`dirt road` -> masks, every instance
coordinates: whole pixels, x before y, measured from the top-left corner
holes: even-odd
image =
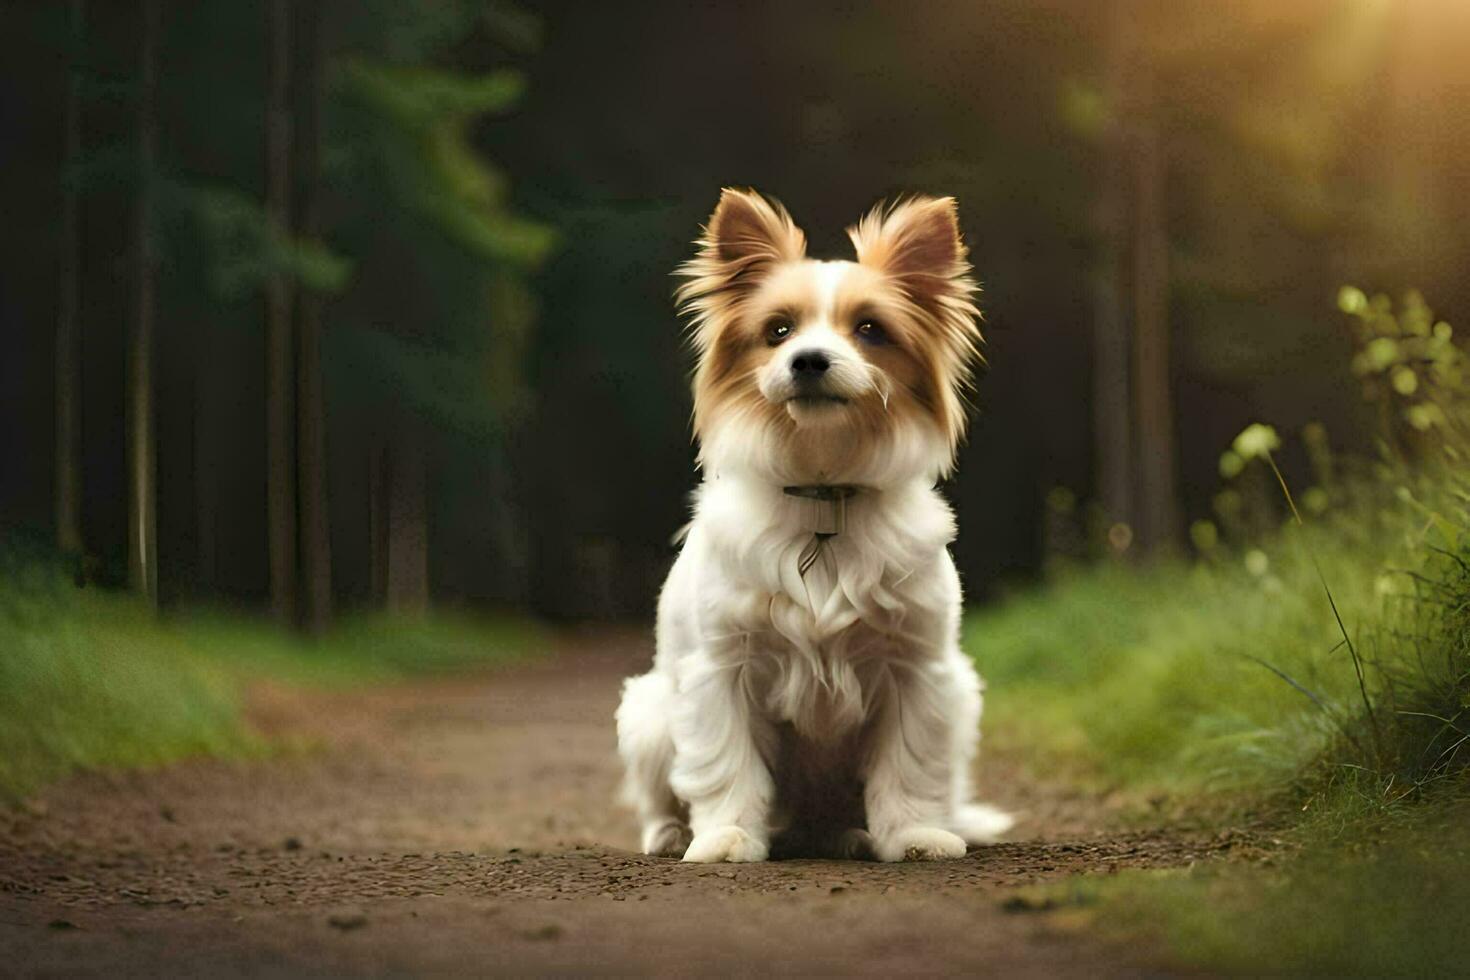
[[[547,974],[858,974],[1119,975],[1161,972],[1155,952],[1120,948],[1068,926],[1067,917],[1031,912],[1016,888],[1066,874],[1182,864],[1254,846],[1245,836],[1194,836],[1176,831],[1113,833],[1088,799],[1025,782],[1002,760],[990,760],[981,776],[987,798],[1025,814],[1010,842],[979,849],[957,862],[914,865],[797,861],[735,866],[690,866],[636,855],[631,819],[613,805],[616,778],[611,721],[620,678],[648,661],[640,637],[584,638],[563,656],[473,677],[332,694],[262,691],[253,710],[259,724],[301,751],[248,763],[196,762],[153,773],[72,778],[24,809],[0,813],[0,974],[298,975]]]

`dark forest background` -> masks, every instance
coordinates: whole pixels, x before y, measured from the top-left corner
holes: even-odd
[[[1333,302],[1341,285],[1423,290],[1450,321],[1467,319],[1470,247],[1470,4],[1355,0],[691,3],[502,2],[57,0],[0,6],[0,525],[14,542],[61,551],[84,581],[132,588],[166,605],[202,600],[273,609],[280,619],[319,629],[337,608],[510,605],[552,618],[647,617],[693,482],[686,355],[668,278],[725,185],[752,185],[788,204],[819,254],[847,255],[842,229],[879,198],[912,190],[955,195],[984,294],[988,360],[958,478],[948,487],[963,529],[955,551],[973,600],[1038,575],[1054,555],[1097,559],[1185,547],[1189,522],[1213,513],[1220,452],[1245,425],[1264,416],[1289,429],[1320,421],[1337,445],[1364,447],[1374,427],[1352,395],[1351,339]]]

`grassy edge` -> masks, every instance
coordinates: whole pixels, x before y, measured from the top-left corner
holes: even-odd
[[[71,772],[94,770],[149,769],[192,757],[255,758],[285,748],[252,731],[245,716],[246,693],[251,684],[267,681],[298,687],[360,685],[513,663],[536,655],[547,645],[548,631],[525,618],[438,611],[415,618],[372,615],[346,617],[329,635],[315,641],[288,634],[267,623],[217,610],[192,609],[157,618],[128,596],[92,589],[77,589],[48,569],[15,570],[0,585],[0,772],[0,801],[17,802]]]
[[[1244,861],[1218,861],[1178,868],[1077,876],[1024,890],[1012,902],[1016,909],[1045,912],[1059,925],[1086,930],[1130,948],[1161,949],[1169,966],[1246,975],[1409,976],[1459,975],[1470,953],[1470,938],[1463,928],[1465,908],[1470,907],[1470,835],[1465,826],[1465,796],[1452,794],[1412,809],[1359,821],[1328,836],[1309,822],[1286,833],[1282,849]]]
[[[1470,944],[1461,922],[1470,902],[1470,834],[1464,818],[1470,797],[1464,749],[1470,738],[1470,534],[1455,507],[1470,500],[1453,471],[1364,496],[1377,508],[1365,515],[1363,502],[1317,527],[1295,525],[1252,542],[1250,550],[1127,570],[1102,567],[1065,575],[1050,588],[970,617],[966,643],[990,681],[990,744],[1030,753],[1046,769],[1137,801],[1169,793],[1198,825],[1223,824],[1251,807],[1284,837],[1282,849],[1259,863],[1223,861],[1169,870],[1086,875],[1038,888],[1016,907],[1048,911],[1057,927],[1085,926],[1125,944],[1165,950],[1176,966],[1247,974],[1446,975],[1463,971]]]

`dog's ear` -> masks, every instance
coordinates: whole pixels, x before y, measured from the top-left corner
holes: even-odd
[[[777,202],[769,201],[752,190],[725,188],[700,240],[701,254],[725,263],[747,266],[755,263],[799,260],[805,255],[805,235],[794,223],[785,208]]]
[[[705,327],[713,313],[728,306],[766,269],[781,262],[801,260],[805,254],[805,237],[783,206],[750,190],[726,188],[703,231],[696,256],[676,271],[685,281],[674,294],[682,312],[691,317],[696,344],[706,342]]]
[[[959,228],[955,200],[949,197],[914,196],[887,207],[879,205],[848,230],[860,264],[876,269],[900,281],[913,301],[928,306],[957,299],[967,301],[976,288],[969,276],[970,268]]]
[[[848,230],[860,264],[884,274],[898,285],[923,328],[921,349],[942,381],[934,412],[953,450],[963,437],[966,421],[962,394],[971,385],[973,365],[980,359],[980,314],[974,300],[979,287],[970,275],[971,269],[959,228],[954,199],[916,196],[888,206],[879,205]]]

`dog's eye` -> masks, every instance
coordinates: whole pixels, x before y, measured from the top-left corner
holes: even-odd
[[[789,320],[777,318],[769,322],[766,329],[766,337],[768,344],[773,346],[780,343],[790,336],[793,331],[793,326]]]
[[[856,335],[865,342],[872,344],[881,344],[887,342],[888,336],[881,324],[874,320],[864,320],[858,324],[855,330]]]

